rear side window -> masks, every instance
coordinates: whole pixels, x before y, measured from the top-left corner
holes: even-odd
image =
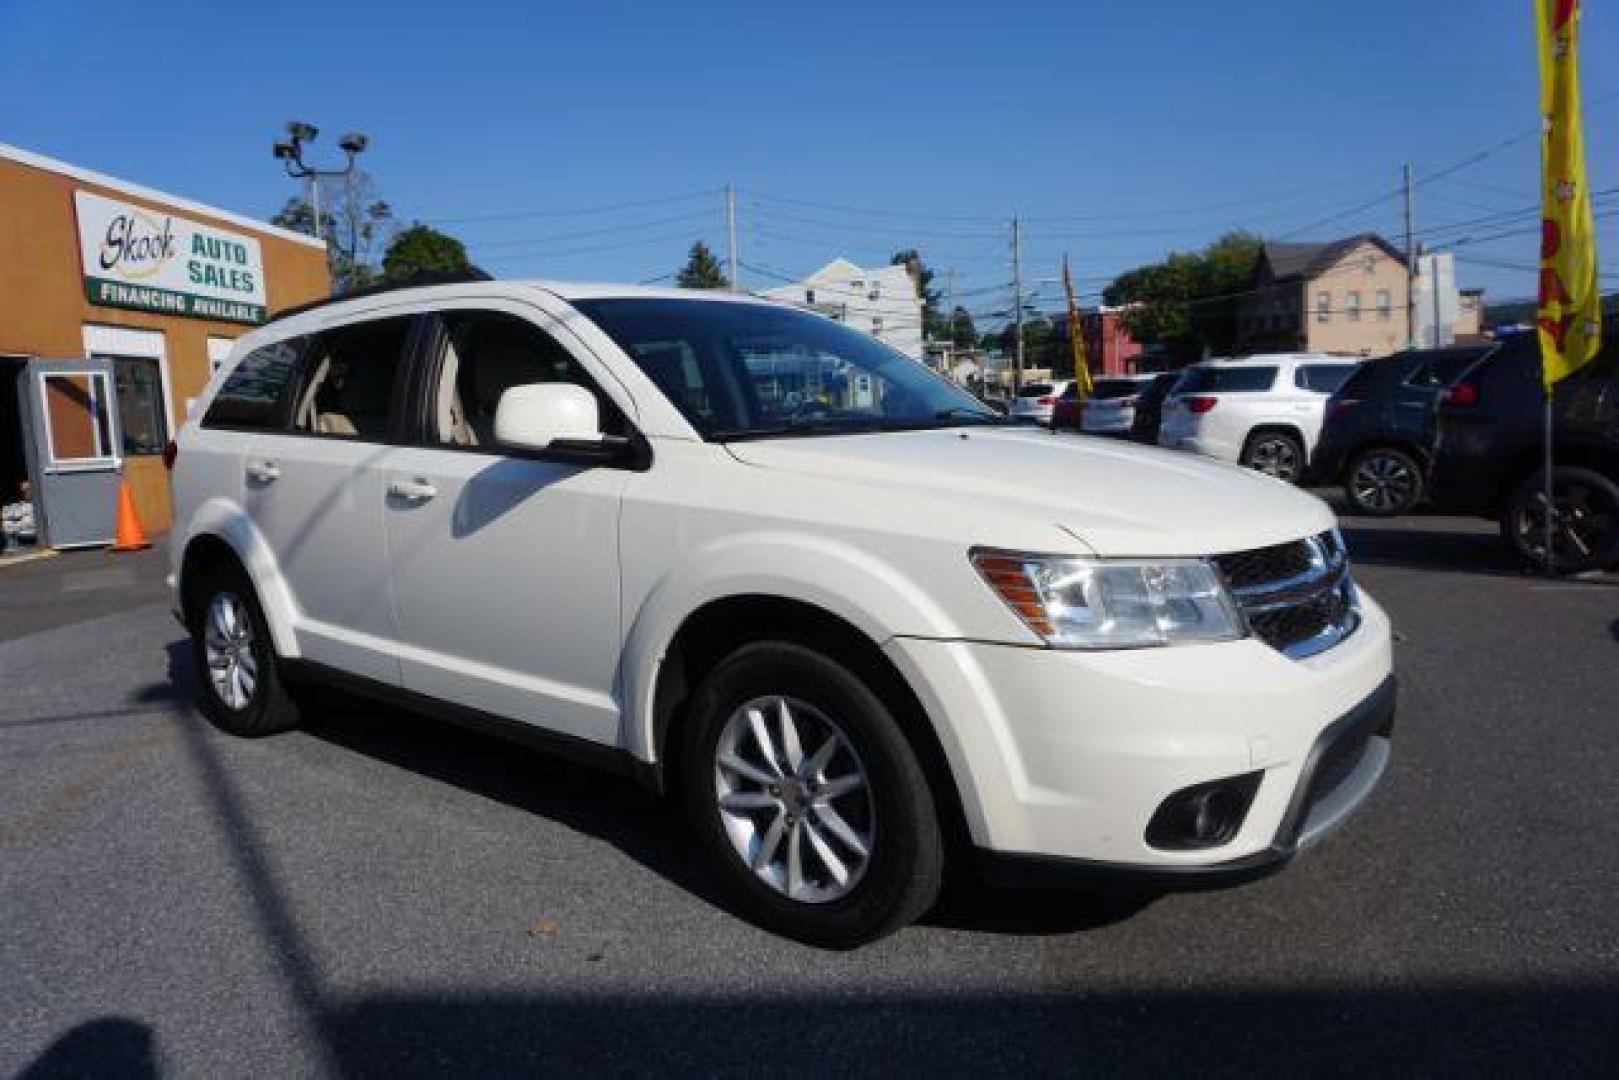
[[[1096,381],[1092,398],[1097,399],[1108,399],[1128,397],[1137,394],[1143,384],[1134,380],[1103,379]]]
[[[203,419],[203,426],[256,430],[273,430],[283,427],[287,393],[300,355],[307,341],[305,337],[295,337],[260,347],[244,357],[229,374]]]
[[[396,317],[351,325],[320,333],[313,339],[302,368],[308,373],[301,387],[293,420],[293,430],[304,434],[377,441],[386,437],[396,377],[401,366],[412,322],[410,317]]]
[[[1333,365],[1312,364],[1299,366],[1295,371],[1295,384],[1301,388],[1324,394],[1331,394],[1337,391],[1355,371],[1357,365]]]
[[[1175,389],[1177,393],[1216,393],[1265,392],[1273,386],[1278,369],[1274,366],[1230,366],[1195,368],[1189,369]]]
[[[1410,385],[1427,388],[1443,388],[1453,382],[1483,354],[1484,350],[1477,349],[1435,351],[1428,361],[1417,368],[1407,380]]]

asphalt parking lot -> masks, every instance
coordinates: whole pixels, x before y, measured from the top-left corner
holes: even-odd
[[[1357,821],[1277,877],[1227,892],[1137,898],[960,890],[922,925],[852,954],[820,952],[764,934],[725,910],[669,808],[631,784],[377,706],[335,702],[302,733],[248,743],[216,734],[185,703],[192,672],[161,592],[162,554],[60,556],[0,570],[0,1075],[281,1075],[533,1072],[760,1074],[947,1073],[1616,1073],[1619,1043],[1619,576],[1557,583],[1518,574],[1482,523],[1431,517],[1385,523],[1345,520],[1361,581],[1394,615],[1403,698],[1391,774]]]

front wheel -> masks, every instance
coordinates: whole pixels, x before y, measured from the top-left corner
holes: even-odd
[[[1344,486],[1346,498],[1357,512],[1370,516],[1392,516],[1408,513],[1419,501],[1423,488],[1422,471],[1415,458],[1404,451],[1391,447],[1375,447],[1360,452],[1351,460]]]
[[[937,898],[943,871],[943,840],[929,786],[913,750],[881,699],[851,671],[824,654],[795,643],[768,641],[745,646],[720,663],[697,689],[684,731],[681,780],[689,814],[701,844],[739,906],[759,924],[791,937],[825,947],[848,948],[884,936],[916,920]]]
[[[1552,549],[1554,570],[1559,573],[1575,574],[1619,564],[1619,487],[1611,478],[1588,468],[1570,467],[1553,469],[1552,510]],[[1536,472],[1524,478],[1514,490],[1503,511],[1501,521],[1502,537],[1526,563],[1545,565],[1546,506],[1544,472]]]
[[[1250,437],[1243,453],[1241,464],[1289,483],[1296,483],[1302,475],[1305,457],[1304,449],[1298,438],[1289,433],[1281,431],[1263,431]]]

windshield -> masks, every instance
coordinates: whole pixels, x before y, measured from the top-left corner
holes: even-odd
[[[766,304],[658,298],[616,298],[577,301],[573,305],[615,340],[707,441],[803,434],[826,434],[1004,422],[1001,416],[963,390],[871,336],[814,314]]]

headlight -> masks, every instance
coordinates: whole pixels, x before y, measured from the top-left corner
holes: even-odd
[[[1015,613],[1051,647],[1078,649],[1133,648],[1191,642],[1232,640],[1246,636],[1244,621],[1213,566],[1204,560],[1188,559],[1150,561],[1101,560],[1067,556],[1025,554],[981,549],[970,553],[975,568]]]

